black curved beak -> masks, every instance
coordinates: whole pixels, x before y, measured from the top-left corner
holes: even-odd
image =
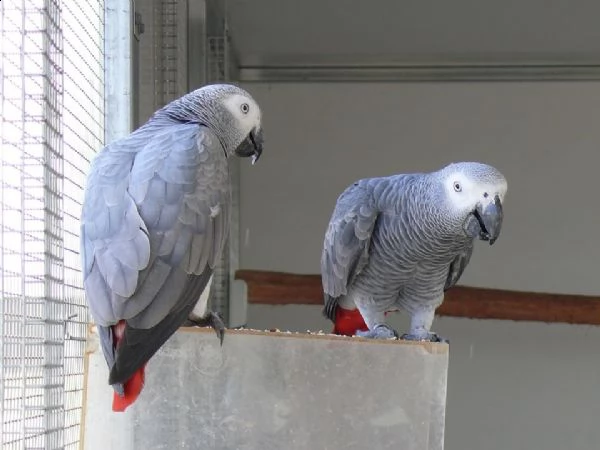
[[[473,213],[473,214],[478,221],[480,228],[480,240],[489,241],[491,246],[496,241],[499,236],[503,219],[503,211],[502,204],[498,195],[496,195],[493,200],[486,204],[479,203]]]
[[[263,134],[262,129],[257,129],[255,128],[249,133],[247,137],[238,147],[235,151],[236,154],[241,157],[252,157],[252,164],[255,164],[261,156],[263,149]]]

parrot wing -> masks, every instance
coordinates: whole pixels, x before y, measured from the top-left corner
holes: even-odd
[[[359,183],[355,183],[342,194],[338,200],[326,233],[321,260],[322,283],[325,296],[325,306],[323,314],[331,320],[335,320],[335,311],[337,307],[337,298],[347,293],[347,288],[368,262],[370,242],[379,214],[370,192],[362,187]]]
[[[155,353],[184,322],[203,292],[220,257],[228,232],[231,201],[226,157],[220,142],[212,132],[198,124],[186,123],[167,126],[158,129],[144,129],[121,141],[105,148],[92,165],[83,208],[81,231],[84,285],[93,316],[98,326],[104,352],[111,371],[109,384],[124,382]],[[124,335],[115,349],[112,326],[120,320],[126,320]]]
[[[448,290],[456,284],[462,275],[465,269],[468,264],[472,254],[473,250],[473,242],[471,242],[467,245],[466,245],[462,252],[457,255],[450,265],[448,274],[444,288],[444,291]]]

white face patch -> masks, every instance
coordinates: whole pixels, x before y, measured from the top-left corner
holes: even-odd
[[[257,103],[252,98],[239,94],[234,94],[227,97],[224,101],[225,106],[236,119],[240,130],[244,136],[248,134],[255,128],[260,128],[261,122],[261,112]]]
[[[473,209],[479,203],[485,205],[494,201],[496,194],[503,203],[507,188],[506,182],[491,184],[478,182],[461,172],[455,172],[448,175],[445,181],[445,186],[448,198],[452,203],[456,210],[461,211],[468,211]]]

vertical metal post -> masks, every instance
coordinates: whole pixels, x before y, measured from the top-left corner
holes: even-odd
[[[21,139],[20,146],[23,152],[21,156],[20,189],[20,205],[21,209],[20,222],[20,230],[21,248],[22,252],[21,257],[21,293],[23,304],[21,320],[21,326],[22,330],[27,330],[26,308],[30,302],[27,281],[26,275],[28,272],[26,265],[25,254],[27,247],[26,233],[28,224],[25,216],[26,206],[27,208],[25,187],[27,178],[27,159],[23,151],[26,148],[25,129],[27,121],[26,110],[26,101],[24,91],[21,95]],[[22,338],[19,346],[20,354],[19,368],[21,373],[20,393],[22,410],[20,411],[21,427],[21,439],[24,444],[26,441],[28,429],[25,416],[25,399],[28,393],[26,366],[27,343],[22,334]],[[24,88],[25,57],[26,39],[25,32],[26,28],[25,7],[25,0],[21,2],[22,11],[21,26],[21,41],[20,68],[23,79],[22,83]]]
[[[44,201],[44,241],[45,245],[44,258],[44,295],[45,301],[43,317],[44,324],[44,426],[45,448],[52,449],[63,447],[64,415],[63,361],[64,357],[64,321],[66,317],[64,305],[64,256],[63,219],[62,202],[64,165],[62,123],[63,77],[63,38],[61,24],[61,0],[45,0],[44,5],[43,65],[44,79],[44,104],[43,155],[44,167],[43,171]]]
[[[105,94],[105,142],[109,143],[130,133],[136,120],[133,107],[135,95],[133,67],[133,62],[136,45],[136,39],[132,39],[133,32],[135,0],[126,1],[120,0],[105,0],[105,84],[104,88]]]
[[[130,49],[129,57],[123,60],[120,69],[125,69],[125,65],[130,71],[130,76],[127,77],[130,84],[130,96],[127,100],[129,105],[131,121],[129,125],[130,131],[138,126],[140,118],[139,91],[139,87],[138,82],[140,74],[140,59],[139,44],[141,37],[145,30],[142,14],[136,9],[136,0],[130,0],[130,10],[126,12],[130,15],[130,22],[129,27],[122,27],[119,31],[123,34],[122,41],[123,50]],[[125,10],[122,16],[123,21],[126,17]]]
[[[4,412],[5,408],[4,401],[6,385],[5,384],[4,350],[5,342],[5,319],[4,298],[0,303],[0,447],[5,442],[3,430],[5,421]],[[0,3],[0,38],[0,72],[0,147],[3,143],[4,125],[4,60],[3,56],[4,50],[3,44],[4,34],[4,4]],[[0,295],[4,296],[6,290],[4,272],[5,263],[4,252],[4,205],[5,201],[4,194],[4,187],[0,184]],[[5,176],[5,166],[4,159],[0,156],[0,180],[4,180]]]
[[[226,258],[226,271],[227,277],[224,281],[228,287],[226,296],[228,327],[234,327],[245,326],[247,309],[247,287],[244,281],[234,279],[239,266],[240,242],[240,192],[241,162],[239,158],[230,158],[230,174],[232,197],[232,212]],[[227,13],[227,0],[224,0],[224,37],[225,57],[224,61],[225,71],[225,80],[232,80],[237,77],[238,67],[235,53],[230,34]]]
[[[226,47],[224,2],[219,0],[207,0],[207,72],[206,83],[215,83],[227,81]],[[228,325],[229,321],[229,241],[230,233],[224,247],[221,259],[215,268],[211,289],[209,301],[211,310],[222,314],[225,324]],[[229,165],[231,178],[232,163],[235,158],[230,158]],[[235,221],[232,216],[231,222]]]

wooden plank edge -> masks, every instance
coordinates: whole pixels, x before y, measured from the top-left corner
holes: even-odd
[[[332,341],[348,341],[357,342],[363,344],[385,344],[417,346],[421,347],[429,353],[436,354],[442,354],[448,351],[448,343],[420,341],[411,341],[395,339],[396,338],[379,340],[365,338],[357,336],[345,336],[333,334],[322,331],[308,331],[304,332],[286,331],[277,329],[263,330],[248,328],[237,328],[233,329],[227,328],[225,334],[225,340],[230,335],[255,336],[263,336],[279,338],[310,339]],[[192,333],[206,333],[213,336],[215,331],[210,327],[181,327],[177,332]]]
[[[600,297],[569,294],[557,294],[530,292],[460,286],[456,286],[446,292],[444,303],[436,310],[436,315],[480,319],[490,319],[595,325],[600,325]],[[252,304],[287,305],[323,305],[323,295],[320,275],[308,274],[295,274],[280,272],[253,270],[238,270],[235,278],[245,281],[248,287],[248,302]]]
[[[84,356],[83,385],[83,390],[81,408],[79,438],[79,442],[78,446],[79,450],[84,450],[85,446],[87,417],[88,388],[89,382],[90,360],[90,355],[93,351],[90,347],[93,343],[94,325],[89,322],[86,328],[87,329]]]

